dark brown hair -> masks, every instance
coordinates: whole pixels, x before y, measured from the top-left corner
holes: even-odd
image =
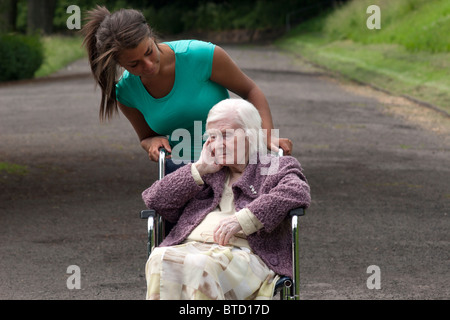
[[[99,6],[88,12],[87,21],[82,30],[84,37],[83,45],[86,47],[92,72],[96,81],[101,88],[102,94],[99,114],[101,120],[109,119],[118,112],[115,90],[115,86],[117,82],[118,58],[121,51],[125,49],[134,49],[145,39],[154,37],[153,31],[148,24],[144,16],[140,11],[132,9],[122,9],[112,14],[104,7]]]

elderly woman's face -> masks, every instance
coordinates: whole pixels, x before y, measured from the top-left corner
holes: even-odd
[[[207,132],[209,136],[210,143],[212,154],[214,155],[216,163],[226,166],[239,165],[243,165],[247,163],[248,157],[248,140],[243,129],[231,121],[224,119],[208,123],[208,127]]]

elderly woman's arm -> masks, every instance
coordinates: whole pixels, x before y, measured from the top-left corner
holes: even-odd
[[[185,204],[193,198],[202,188],[195,180],[191,172],[191,165],[186,165],[162,179],[157,181],[142,193],[142,198],[147,207],[155,210],[167,220],[173,223],[177,221]]]
[[[309,207],[311,199],[310,194],[310,188],[305,177],[302,172],[302,169],[298,161],[292,157],[280,157],[279,160],[279,170],[274,174],[267,177],[261,191],[261,195],[245,207],[262,223],[265,232],[271,232],[285,219],[290,210],[301,207],[305,208]]]
[[[282,157],[279,163],[279,169],[276,174],[269,176],[266,180],[263,186],[262,194],[246,207],[237,212],[231,217],[225,219],[217,226],[213,232],[215,241],[221,245],[226,245],[233,236],[241,230],[248,236],[262,229],[268,232],[272,232],[286,217],[290,210],[300,207],[308,208],[310,201],[310,189],[300,165],[296,159],[291,157]]]

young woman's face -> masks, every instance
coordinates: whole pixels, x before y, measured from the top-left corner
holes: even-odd
[[[118,63],[123,67],[132,74],[137,76],[144,77],[151,77],[155,76],[159,73],[160,69],[160,52],[155,42],[151,37],[142,41],[136,48],[123,50],[119,56]]]

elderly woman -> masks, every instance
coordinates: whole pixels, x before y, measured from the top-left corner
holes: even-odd
[[[256,108],[250,103],[241,99],[227,99],[214,106],[209,113],[206,126],[208,137],[198,161],[187,165],[156,182],[142,194],[145,204],[176,225],[158,248],[154,249],[146,265],[147,299],[271,299],[278,275],[292,276],[292,260],[290,226],[289,220],[285,218],[290,210],[299,207],[308,207],[310,202],[310,189],[300,165],[295,158],[288,156],[279,158],[264,152],[265,144],[261,128],[261,118]]]

